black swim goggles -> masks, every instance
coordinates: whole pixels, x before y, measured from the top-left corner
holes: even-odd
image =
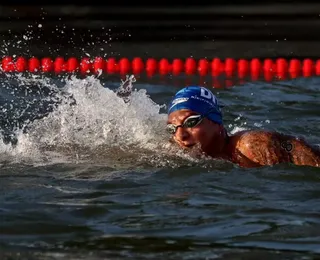
[[[166,128],[169,133],[174,135],[179,127],[187,128],[191,128],[195,127],[201,123],[204,118],[208,115],[213,112],[213,110],[215,109],[211,110],[207,113],[204,115],[192,115],[186,118],[182,124],[178,125],[171,124],[167,124]]]

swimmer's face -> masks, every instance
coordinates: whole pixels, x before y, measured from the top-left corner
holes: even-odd
[[[174,141],[182,147],[185,148],[190,148],[196,145],[200,146],[202,151],[208,153],[212,151],[215,140],[220,139],[221,135],[221,125],[217,124],[206,118],[204,118],[198,124],[193,127],[187,127],[186,121],[187,123],[189,119],[196,118],[195,116],[199,114],[190,110],[177,110],[168,115],[167,125],[174,124],[173,128],[175,133],[172,133]],[[185,127],[182,127],[183,124]]]

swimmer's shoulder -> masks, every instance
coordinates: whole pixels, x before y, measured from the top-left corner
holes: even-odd
[[[238,160],[243,161],[244,159],[249,160],[256,164],[261,166],[266,165],[272,165],[280,162],[281,158],[283,161],[283,158],[279,157],[279,154],[275,148],[275,144],[278,140],[279,136],[275,132],[258,130],[253,130],[249,131],[245,131],[237,133],[233,136],[236,138],[235,146],[235,152],[237,155]]]

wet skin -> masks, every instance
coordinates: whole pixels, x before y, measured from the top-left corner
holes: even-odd
[[[203,122],[192,128],[178,127],[176,132],[173,136],[173,140],[182,147],[187,149],[199,144],[202,152],[211,157],[228,160],[242,167],[258,167],[268,165],[273,165],[281,163],[291,163],[297,165],[304,165],[320,167],[320,150],[310,145],[303,139],[279,133],[259,130],[249,131],[241,131],[229,137],[224,127],[204,117]],[[171,113],[168,117],[167,124],[181,125],[185,119],[192,115],[198,114],[190,110],[179,110]]]

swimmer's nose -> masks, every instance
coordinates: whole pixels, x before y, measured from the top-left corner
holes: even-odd
[[[188,139],[190,135],[186,129],[182,127],[178,127],[178,128],[175,134],[175,138],[180,144],[184,144],[182,143],[184,142]]]

